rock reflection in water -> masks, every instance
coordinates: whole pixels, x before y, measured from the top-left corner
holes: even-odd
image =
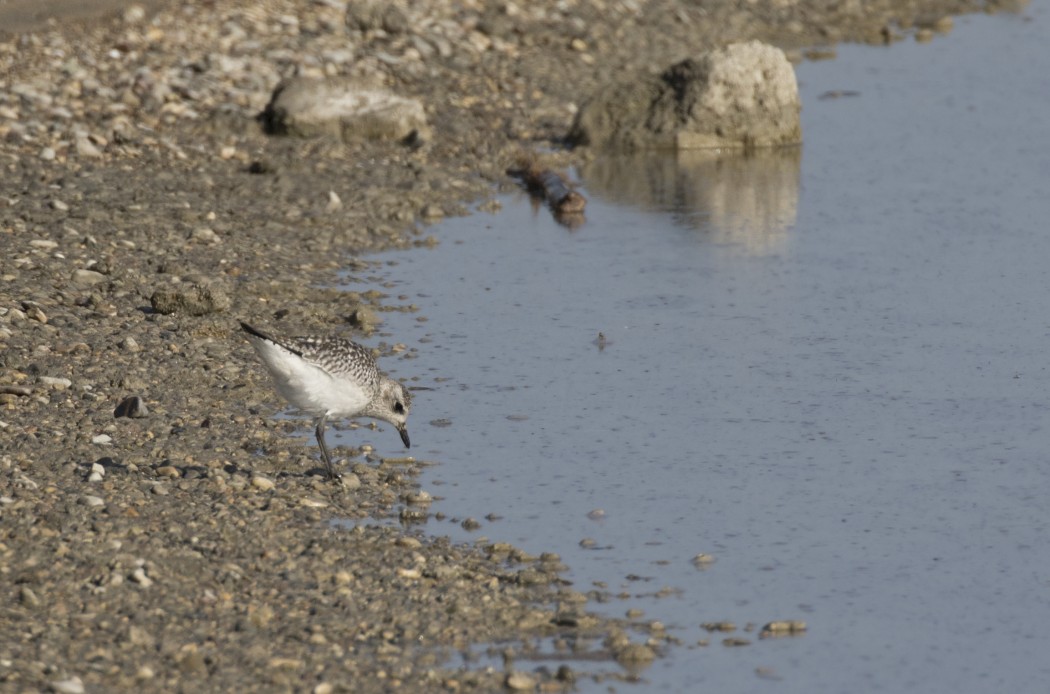
[[[677,223],[704,231],[713,241],[743,245],[749,252],[760,254],[777,251],[786,232],[796,221],[800,184],[801,148],[790,147],[755,151],[749,154],[702,150],[600,156],[582,166],[580,173],[588,190],[614,203],[627,204],[643,209],[671,213]]]

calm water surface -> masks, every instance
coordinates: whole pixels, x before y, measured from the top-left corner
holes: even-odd
[[[957,18],[954,32],[922,46],[909,41],[886,49],[842,47],[836,60],[799,65],[805,144],[801,151],[741,160],[693,158],[600,162],[579,173],[590,202],[586,224],[571,233],[520,197],[503,197],[504,211],[449,221],[430,230],[442,242],[433,250],[387,254],[384,275],[426,315],[385,314],[389,336],[419,350],[419,358],[387,363],[401,377],[421,376],[412,433],[416,456],[437,462],[422,475],[423,487],[443,498],[431,510],[482,520],[482,529],[469,534],[454,523],[431,520],[426,531],[471,541],[481,536],[563,556],[578,591],[601,584],[633,597],[591,607],[616,615],[637,607],[685,641],[644,673],[646,691],[686,691],[699,685],[725,691],[1044,692],[1050,679],[1050,255],[1050,20],[1043,2],[1016,16]],[[810,630],[802,637],[764,640],[729,649],[698,625],[715,620],[762,624],[774,619],[804,619]],[[718,560],[702,572],[690,560],[703,551]],[[387,430],[373,437],[380,448],[397,438]],[[607,685],[582,682],[581,691],[604,691]],[[601,351],[594,341],[600,330],[609,342]]]

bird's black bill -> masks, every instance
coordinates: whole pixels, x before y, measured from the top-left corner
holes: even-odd
[[[408,432],[406,427],[400,427],[398,431],[405,448],[410,448],[410,441]]]

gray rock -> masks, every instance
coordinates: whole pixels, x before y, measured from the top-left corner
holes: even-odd
[[[190,238],[195,241],[210,244],[220,243],[221,239],[215,231],[206,227],[202,227],[193,230]]]
[[[385,89],[366,85],[353,81],[297,77],[278,85],[261,118],[268,133],[307,137],[326,136],[339,138],[346,142],[365,140],[404,140],[409,137],[425,139],[429,131],[422,102],[417,100],[400,97]]]
[[[148,409],[141,396],[134,395],[126,398],[119,403],[114,411],[114,417],[117,418],[125,417],[130,418],[144,418],[150,415]]]
[[[395,3],[384,0],[352,0],[347,3],[345,23],[349,30],[370,31],[382,30],[391,34],[397,34],[406,31],[409,25],[407,18],[401,8]]]
[[[617,650],[615,654],[617,661],[623,664],[646,664],[652,662],[655,658],[655,653],[649,646],[638,643],[634,643],[626,645],[622,648]]]
[[[20,589],[20,599],[23,604],[29,607],[38,607],[41,603],[40,599],[32,589],[28,585],[23,584]]]
[[[25,316],[30,319],[38,322],[44,324],[48,323],[48,318],[40,306],[33,302],[27,301],[23,301],[22,304],[25,311]]]
[[[255,488],[262,491],[269,491],[274,489],[276,485],[274,480],[268,477],[258,474],[253,474],[251,478],[251,485]]]
[[[78,133],[75,138],[75,148],[78,156],[86,158],[97,158],[102,156],[102,153],[96,145],[91,141],[87,135]]]
[[[79,677],[75,676],[66,680],[51,682],[50,685],[51,689],[58,694],[82,694],[86,691],[82,681]]]
[[[752,148],[797,144],[801,142],[800,103],[794,71],[782,50],[756,41],[736,44],[675,64],[659,75],[606,86],[581,108],[569,137],[576,144],[623,150],[655,148],[695,149],[702,148]]]
[[[55,390],[66,390],[72,386],[72,382],[69,378],[60,377],[40,376],[38,378],[39,382]]]
[[[528,674],[520,671],[513,671],[507,674],[505,682],[507,688],[516,691],[531,691],[536,688],[537,682],[535,678]]]
[[[105,281],[107,277],[103,274],[94,270],[78,269],[72,273],[71,280],[75,285],[83,287],[90,287]]]
[[[382,321],[376,313],[370,308],[362,306],[357,308],[351,313],[347,317],[348,322],[353,326],[364,331],[369,332],[375,329]]]
[[[150,300],[153,311],[164,314],[173,314],[178,313],[193,316],[200,316],[226,310],[231,304],[230,298],[219,289],[202,285],[194,285],[186,289],[178,288],[164,288],[155,290]]]

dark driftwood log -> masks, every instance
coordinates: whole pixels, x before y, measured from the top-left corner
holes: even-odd
[[[543,167],[526,157],[522,157],[516,168],[511,169],[508,173],[521,179],[534,197],[544,200],[551,210],[556,221],[572,229],[579,227],[585,220],[584,213],[587,201],[585,197],[571,188],[562,175],[552,170]]]
[[[541,191],[548,204],[556,214],[583,214],[587,200],[579,193],[571,189],[562,177],[554,171],[548,170],[531,170],[526,173],[530,178],[526,181],[531,187]]]

